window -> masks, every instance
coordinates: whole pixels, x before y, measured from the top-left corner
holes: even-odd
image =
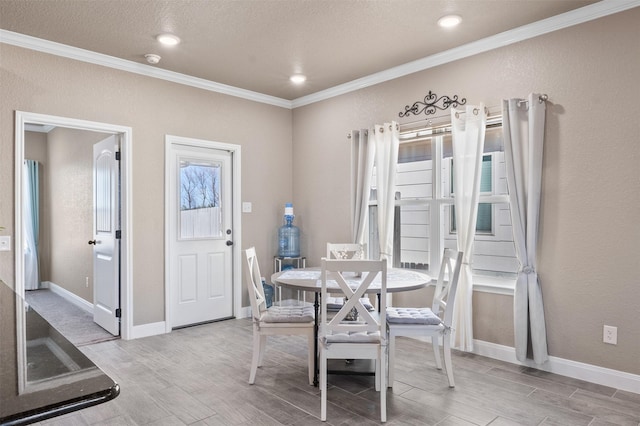
[[[220,207],[220,189],[221,163],[201,161],[191,159],[179,158],[179,177],[178,181],[180,198],[179,203],[180,218],[179,223],[179,239],[188,239],[216,238],[223,237],[222,230],[222,215]]]
[[[487,234],[493,234],[493,209],[491,203],[479,203],[478,208],[476,228],[476,233]],[[480,188],[481,194],[492,194],[492,177],[493,165],[492,155],[483,155]],[[456,233],[455,210],[455,206],[451,205],[450,233]],[[451,195],[454,193],[454,180],[453,159],[451,159],[450,186]]]
[[[440,256],[445,247],[457,249],[453,185],[452,139],[449,132],[435,129],[412,134],[402,133],[398,159],[394,240],[394,267],[438,271]],[[514,276],[518,266],[511,227],[507,191],[501,126],[487,127],[482,167],[481,192],[472,265],[475,275]],[[373,259],[379,256],[377,229],[375,225],[369,227],[369,254]],[[375,177],[373,178],[369,223],[377,224]]]

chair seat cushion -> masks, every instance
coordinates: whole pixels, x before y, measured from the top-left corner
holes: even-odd
[[[267,309],[263,314],[261,320],[267,323],[301,323],[314,321],[314,308],[310,305],[304,305],[300,306],[273,306]]]
[[[442,323],[441,319],[429,308],[408,308],[388,307],[386,313],[387,322],[391,324],[410,324],[433,325],[438,325]]]
[[[359,331],[357,332],[334,332],[325,336],[324,341],[327,343],[365,343],[380,342],[380,331],[371,332]]]
[[[339,311],[344,304],[344,297],[336,297],[329,296],[327,299],[327,311]],[[360,300],[364,307],[369,311],[373,311],[374,307],[371,303],[369,299],[363,296]]]

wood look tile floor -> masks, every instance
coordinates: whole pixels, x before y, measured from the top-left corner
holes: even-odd
[[[177,330],[169,334],[128,341],[116,340],[85,346],[80,349],[121,385],[121,394],[113,401],[45,421],[41,425],[252,425],[321,425],[319,390],[308,384],[306,370],[306,345],[303,337],[273,337],[268,341],[264,365],[258,372],[255,385],[248,385],[252,331],[250,319],[226,321]],[[583,425],[587,426],[640,425],[640,395],[469,354],[456,352],[453,359],[456,388],[449,388],[445,374],[436,370],[430,343],[399,337],[396,376],[393,391],[388,393],[388,425],[429,425],[448,426]],[[362,425],[379,424],[379,397],[375,390],[372,376],[329,376],[327,425]]]

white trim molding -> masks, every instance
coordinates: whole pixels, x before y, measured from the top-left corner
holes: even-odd
[[[170,152],[173,145],[181,145],[201,147],[227,151],[232,153],[232,207],[233,239],[234,243],[232,247],[233,253],[233,269],[232,274],[233,286],[233,316],[237,317],[243,313],[242,300],[242,212],[241,203],[242,149],[241,145],[207,140],[197,139],[165,134],[165,179],[164,183],[165,201],[165,222],[164,226],[165,244],[164,274],[165,280],[165,328],[164,332],[169,333],[172,329],[173,319],[172,290],[169,270],[170,262],[168,258],[170,251],[170,241],[167,237],[170,233],[170,224],[168,219],[170,215],[170,208],[168,192],[170,184],[170,177],[169,172],[171,163]]]
[[[464,58],[593,20],[640,6],[640,0],[602,0],[584,7],[558,15],[473,42],[351,81],[334,87],[292,100],[280,98],[159,68],[26,35],[0,29],[0,42],[55,55],[147,76],[266,104],[292,109],[324,100]]]
[[[586,22],[636,7],[640,6],[640,0],[603,0],[572,11],[558,15],[491,36],[445,51],[354,80],[337,86],[292,100],[292,108],[304,106],[411,74],[478,54]]]
[[[24,158],[24,132],[27,124],[31,124],[43,126],[55,126],[120,135],[120,149],[122,154],[121,167],[121,210],[122,214],[121,227],[122,234],[121,243],[121,272],[120,281],[121,303],[121,338],[127,340],[131,338],[133,323],[133,257],[132,196],[132,152],[132,128],[130,127],[49,115],[19,111],[15,111],[15,144],[14,199],[15,218],[22,218],[22,204],[23,180],[21,171]],[[19,295],[24,295],[24,261],[23,256],[15,256],[15,292]],[[14,231],[15,247],[23,247],[23,235],[22,226],[16,226]]]
[[[241,308],[241,309],[238,316],[237,317],[238,319],[251,318],[252,316],[252,310],[251,306],[245,306]]]
[[[164,321],[159,322],[151,323],[135,326],[132,327],[131,339],[135,339],[153,336],[167,333],[166,332],[166,326]]]
[[[291,101],[280,98],[203,79],[115,57],[75,47],[18,33],[0,29],[0,42],[28,49],[120,70],[155,78],[210,91],[258,102],[291,109]]]
[[[93,316],[94,309],[94,305],[88,301],[82,298],[60,286],[52,282],[48,281],[41,282],[42,288],[48,288],[52,292],[58,295],[74,305],[82,309]]]
[[[593,365],[551,356],[549,357],[549,361],[542,365],[537,365],[531,360],[524,363],[517,360],[515,352],[515,348],[496,344],[479,340],[474,340],[474,349],[473,353],[495,359],[515,364],[526,366],[540,370],[613,388],[640,394],[640,375],[633,374]]]

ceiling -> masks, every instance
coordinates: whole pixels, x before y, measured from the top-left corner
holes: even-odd
[[[599,2],[592,0],[471,0],[464,1],[412,0],[56,0],[0,0],[0,25],[1,29],[96,52],[147,66],[144,54],[156,53],[163,59],[154,67],[291,101],[453,49],[501,33]],[[453,13],[462,16],[462,24],[454,29],[440,29],[435,22],[442,16]],[[165,32],[176,34],[183,41],[175,47],[161,46],[154,37]],[[288,77],[295,73],[304,73],[308,79],[303,85],[293,85]]]

